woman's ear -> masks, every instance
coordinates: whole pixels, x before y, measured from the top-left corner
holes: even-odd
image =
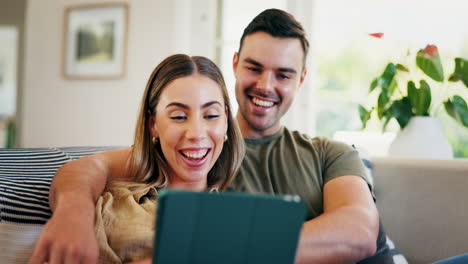
[[[151,136],[157,138],[159,137],[158,131],[155,120],[155,115],[152,115],[149,110],[147,113],[147,125],[149,129]]]
[[[225,134],[227,134],[229,123],[228,121],[229,119],[230,114],[228,106],[226,104],[225,108],[226,122]]]

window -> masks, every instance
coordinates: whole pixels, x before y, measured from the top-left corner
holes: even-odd
[[[396,61],[405,56],[406,50],[423,48],[427,44],[436,44],[444,61],[444,68],[446,75],[453,71],[453,58],[457,56],[468,58],[468,29],[466,25],[465,12],[468,8],[468,2],[457,0],[436,1],[432,0],[420,0],[408,1],[404,0],[384,1],[366,0],[344,1],[340,0],[250,1],[241,1],[220,1],[219,9],[221,25],[218,30],[218,62],[224,74],[233,104],[235,108],[234,79],[232,72],[232,56],[239,46],[239,40],[243,29],[261,10],[274,7],[289,11],[303,24],[311,43],[308,65],[309,72],[305,82],[291,109],[284,119],[284,123],[293,129],[297,129],[310,135],[328,136],[332,137],[337,131],[348,130],[358,131],[362,128],[356,105],[371,102],[368,93],[370,82],[382,72],[388,61]],[[440,110],[436,115],[442,119],[445,134],[451,143],[457,157],[468,157],[468,129],[463,129]],[[380,133],[381,129],[380,123],[374,121],[370,123],[368,130]],[[372,38],[367,34],[382,31],[384,35],[383,39]],[[390,124],[390,130],[397,131],[397,124]],[[468,88],[461,92],[468,100]],[[388,139],[388,134],[383,134],[384,138]]]
[[[369,102],[368,93],[370,82],[381,73],[388,62],[402,60],[408,49],[418,50],[428,44],[436,44],[439,48],[446,75],[454,71],[453,58],[457,55],[468,59],[468,28],[462,25],[466,24],[464,14],[468,7],[468,3],[457,0],[435,1],[406,1],[402,0],[392,1],[357,0],[358,1],[317,0],[314,5],[312,34],[314,41],[312,45],[317,70],[314,82],[315,94],[314,101],[317,105],[316,120],[316,135],[331,136],[338,130],[360,130],[361,126],[356,105]],[[456,157],[468,157],[468,129],[463,129],[441,110],[434,114],[442,119],[445,134],[453,146]],[[381,131],[380,122],[371,122],[370,131]],[[384,35],[383,39],[372,38],[367,34],[382,31]],[[468,100],[468,88],[461,92]],[[396,131],[398,127],[394,124],[389,129]]]

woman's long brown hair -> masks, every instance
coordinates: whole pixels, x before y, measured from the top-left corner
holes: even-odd
[[[141,103],[135,132],[134,141],[130,157],[128,161],[127,171],[128,175],[133,182],[138,183],[143,183],[147,186],[154,186],[157,188],[163,188],[167,186],[169,175],[169,165],[165,159],[159,143],[153,144],[151,140],[151,134],[149,128],[149,118],[156,115],[156,108],[161,94],[165,87],[173,80],[191,75],[198,74],[208,77],[218,84],[222,92],[227,115],[228,125],[227,133],[228,139],[224,144],[221,154],[208,174],[207,187],[211,189],[215,189],[224,190],[232,180],[241,164],[244,154],[244,145],[241,133],[235,120],[232,114],[227,89],[221,72],[217,66],[210,60],[204,57],[198,56],[191,57],[183,54],[176,54],[167,58],[158,65],[152,73],[147,83]]]

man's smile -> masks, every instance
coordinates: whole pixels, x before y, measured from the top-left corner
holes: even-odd
[[[265,107],[271,107],[276,103],[269,101],[263,100],[256,97],[249,97],[251,98],[251,102],[256,105],[258,106]]]

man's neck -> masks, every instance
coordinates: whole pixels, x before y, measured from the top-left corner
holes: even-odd
[[[273,135],[277,133],[281,130],[281,126],[273,127],[269,128],[265,130],[259,130],[252,128],[248,122],[243,118],[242,114],[238,111],[236,117],[238,124],[242,134],[243,138],[248,139],[260,139],[268,137]]]

